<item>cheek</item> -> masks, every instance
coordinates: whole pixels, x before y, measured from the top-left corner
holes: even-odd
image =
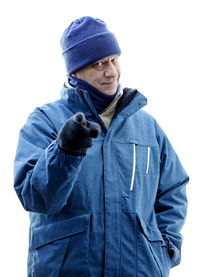
[[[102,80],[102,76],[100,76],[97,74],[91,74],[90,77],[90,81],[93,85],[94,86],[99,86],[100,85]]]
[[[76,77],[94,86],[96,83],[97,83],[95,74],[93,74],[93,72],[86,70],[85,70],[78,72],[78,73]]]
[[[118,81],[120,79],[121,71],[119,66],[117,69],[118,77]]]

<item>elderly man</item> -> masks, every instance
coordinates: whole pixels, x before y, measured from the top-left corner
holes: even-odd
[[[121,51],[114,34],[110,32],[102,20],[89,17],[83,17],[72,22],[61,38],[62,51],[68,74],[69,84],[63,87],[61,99],[36,109],[29,117],[20,134],[15,163],[15,190],[25,210],[30,212],[31,219],[28,264],[28,276],[45,277],[76,277],[90,276],[123,277],[149,277],[168,276],[170,268],[180,263],[180,250],[182,242],[180,231],[185,219],[187,206],[185,187],[189,179],[168,139],[154,118],[141,109],[148,101],[137,89],[121,88],[119,58]]]

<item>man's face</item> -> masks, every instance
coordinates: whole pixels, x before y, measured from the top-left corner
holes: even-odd
[[[103,93],[107,95],[112,95],[116,92],[120,77],[119,55],[113,55],[108,57],[107,57],[97,61],[94,63],[72,74],[72,76],[73,76],[87,82],[88,83]]]

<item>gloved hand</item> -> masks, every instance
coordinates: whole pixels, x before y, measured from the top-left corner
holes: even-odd
[[[57,137],[58,145],[67,153],[76,156],[82,156],[86,154],[87,149],[93,145],[92,140],[92,138],[97,138],[100,133],[101,129],[99,124],[89,121],[86,120],[84,114],[80,112],[79,112],[67,120],[60,130]]]

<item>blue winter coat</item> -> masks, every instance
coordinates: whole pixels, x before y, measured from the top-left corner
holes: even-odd
[[[71,89],[65,89],[62,99],[35,109],[28,119],[20,134],[15,163],[15,190],[25,210],[30,212],[30,219],[31,223],[29,240],[28,277],[99,277],[103,276],[110,277],[163,277],[168,276],[170,268],[180,263],[180,249],[183,237],[179,233],[185,219],[187,204],[185,186],[189,179],[168,139],[153,117],[141,109],[146,103],[146,98],[140,93],[136,91],[132,100],[125,104],[115,117],[107,130],[96,111],[86,91]],[[59,147],[57,143],[57,133],[66,120],[78,111],[83,112],[88,120],[99,123],[102,129],[100,136],[93,140],[93,145],[87,152],[86,156],[77,157],[66,154]]]

